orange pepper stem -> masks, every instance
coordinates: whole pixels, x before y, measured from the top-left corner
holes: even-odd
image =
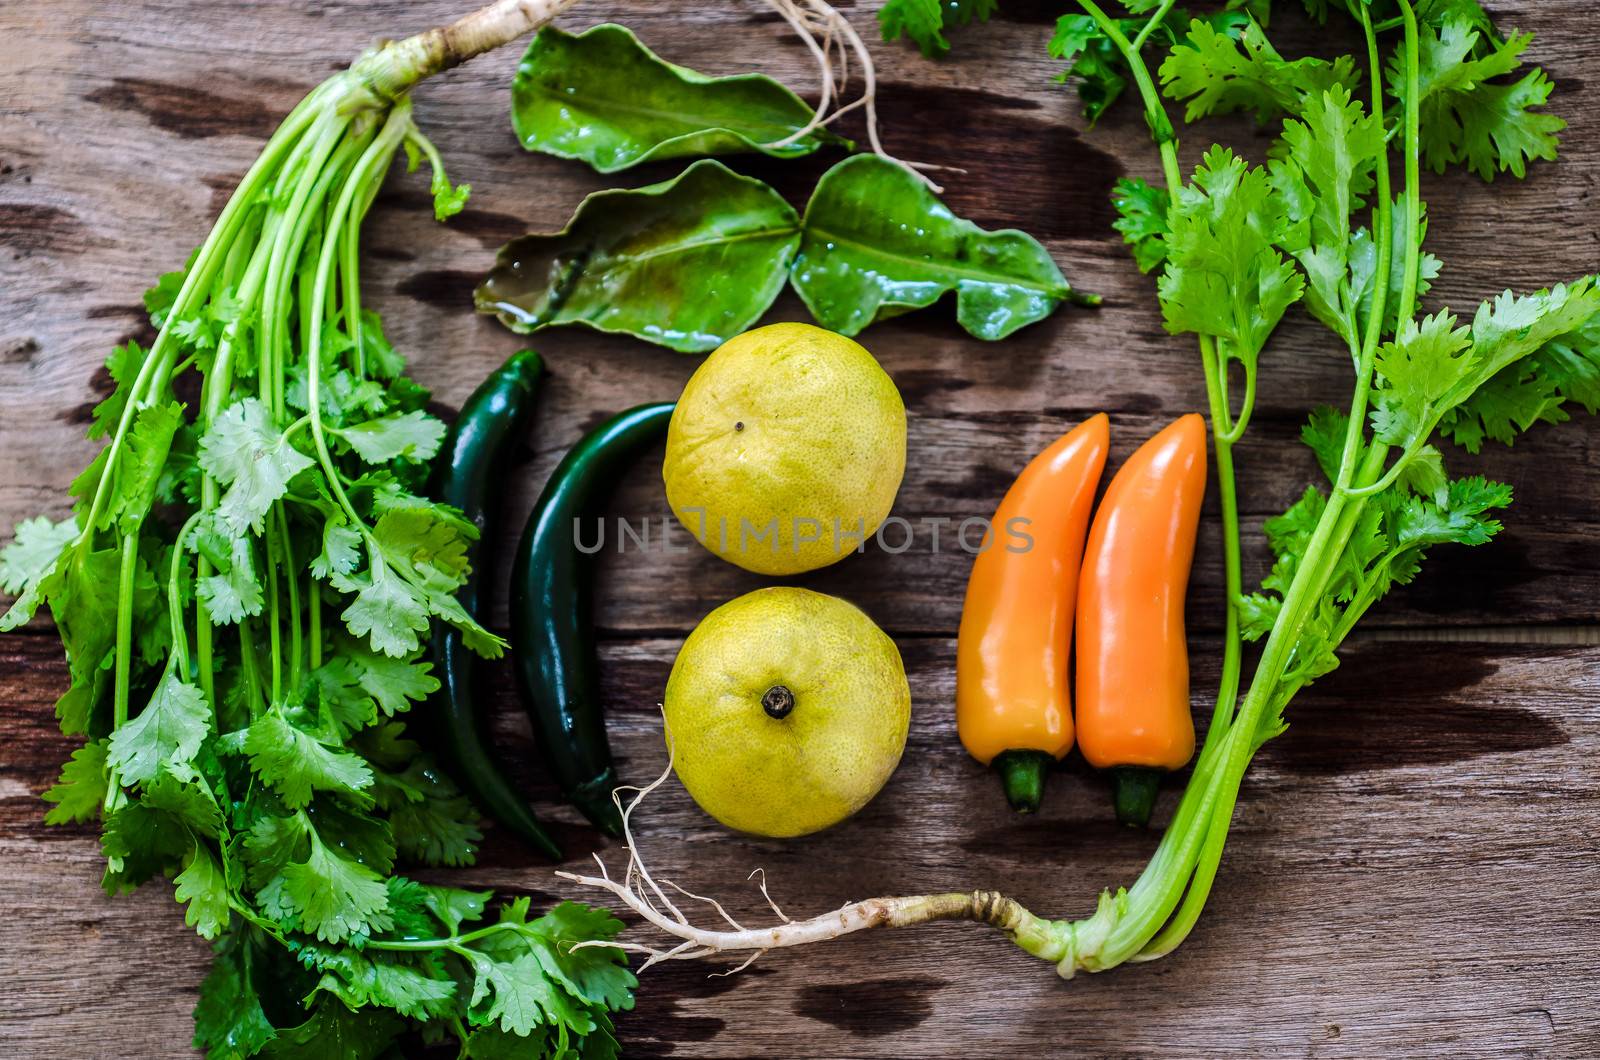
[[[1055,760],[1052,755],[1042,751],[1014,750],[1004,752],[996,756],[992,763],[999,775],[1008,802],[1013,809],[1022,813],[1036,813],[1039,809],[1048,772]]]
[[[1165,771],[1153,767],[1123,766],[1110,770],[1115,811],[1118,822],[1129,827],[1144,828],[1149,822]]]

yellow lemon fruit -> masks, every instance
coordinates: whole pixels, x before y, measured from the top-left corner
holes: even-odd
[[[904,473],[906,454],[906,410],[893,382],[867,350],[849,338],[806,324],[782,322],[734,336],[709,355],[688,382],[670,421],[663,475],[668,501],[683,526],[711,551],[744,568],[762,574],[788,575],[824,567],[856,549],[876,531],[890,511]]]
[[[800,588],[774,587],[755,591],[719,606],[698,625],[681,648],[667,683],[664,707],[676,774],[700,807],[728,827],[764,836],[793,837],[828,828],[862,809],[886,783],[902,756],[910,718],[910,692],[899,653],[893,641],[860,609],[841,599]]]

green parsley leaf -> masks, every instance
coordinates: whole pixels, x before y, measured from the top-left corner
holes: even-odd
[[[421,702],[439,689],[440,682],[432,673],[432,664],[420,656],[399,658],[373,653],[355,646],[348,656],[359,672],[358,684],[375,700],[386,716],[392,717],[409,709],[411,702]]]
[[[107,860],[107,869],[103,882],[104,890],[113,895],[130,891],[154,876],[175,874],[193,846],[192,832],[180,819],[165,811],[151,807],[141,800],[133,800],[114,810],[105,819],[101,839],[101,849]]]
[[[459,792],[429,758],[419,758],[402,774],[379,774],[379,797],[387,809],[398,847],[411,860],[428,865],[464,866],[474,863],[477,843],[483,838],[478,825],[480,816],[474,805]]]
[[[247,528],[261,534],[264,517],[271,505],[286,493],[291,478],[314,464],[312,458],[296,450],[287,438],[273,427],[266,409],[257,398],[247,398],[228,407],[201,440],[199,464],[206,473],[228,488],[217,508],[218,514],[234,534],[243,534]]]
[[[592,1030],[595,1025],[585,1006],[576,1001],[549,978],[537,956],[526,951],[508,959],[496,959],[475,950],[469,952],[475,982],[469,1002],[469,1014],[474,1022],[497,1025],[504,1031],[518,1035],[527,1035],[547,1023],[582,1036]]]
[[[632,1008],[637,979],[629,969],[626,954],[621,949],[605,946],[574,947],[577,943],[614,939],[621,931],[624,925],[607,911],[580,903],[564,901],[527,926],[529,931],[549,941],[551,945],[536,951],[546,971],[576,997],[594,1005],[602,1005],[614,1010]]]
[[[143,296],[143,301],[153,327],[159,329],[163,327],[167,317],[181,291],[183,284],[198,253],[198,247],[190,256],[184,268],[162,274],[155,285],[146,291]]]

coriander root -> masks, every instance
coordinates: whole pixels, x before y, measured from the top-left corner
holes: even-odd
[[[762,876],[760,887],[779,923],[748,928],[729,914],[718,900],[695,894],[669,880],[656,881],[646,866],[631,828],[632,813],[673,773],[670,739],[668,764],[659,777],[644,788],[620,787],[612,794],[621,814],[629,860],[622,880],[613,879],[599,855],[595,855],[599,876],[560,871],[556,875],[579,885],[609,892],[654,928],[679,941],[673,946],[656,946],[639,943],[605,943],[646,956],[641,971],[663,961],[697,959],[723,955],[745,955],[745,961],[723,975],[741,971],[769,951],[823,942],[871,928],[895,928],[942,920],[971,920],[998,928],[1025,951],[1056,965],[1060,975],[1069,979],[1077,969],[1095,967],[1082,945],[1092,936],[1080,936],[1078,923],[1040,919],[1014,900],[995,891],[982,890],[899,897],[879,897],[846,904],[839,909],[804,920],[790,919],[770,897],[762,869],[750,874]],[[697,926],[675,903],[661,884],[710,907],[728,928]],[[624,806],[623,791],[636,792]],[[577,943],[575,949],[600,943]]]

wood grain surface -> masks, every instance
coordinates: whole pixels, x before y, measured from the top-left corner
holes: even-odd
[[[621,1027],[628,1057],[1239,1056],[1600,1056],[1600,768],[1600,557],[1600,450],[1592,422],[1576,421],[1452,465],[1510,480],[1519,494],[1506,534],[1485,549],[1438,553],[1417,584],[1375,609],[1339,671],[1294,704],[1291,729],[1251,769],[1212,906],[1189,943],[1167,960],[1067,982],[977,926],[938,926],[769,957],[735,978],[685,964],[650,971]],[[903,45],[876,45],[887,144],[902,156],[965,168],[947,177],[949,205],[987,227],[1020,227],[1042,238],[1075,285],[1107,296],[1099,312],[1067,310],[999,345],[965,338],[943,306],[872,328],[863,338],[900,385],[911,417],[911,462],[896,512],[923,529],[902,556],[873,550],[801,583],[851,596],[900,640],[917,704],[905,762],[882,796],[844,827],[800,842],[762,843],[724,833],[671,783],[642,820],[653,863],[691,889],[730,897],[735,914],[760,911],[747,872],[763,866],[788,913],[813,913],[873,894],[998,885],[1041,914],[1083,915],[1098,888],[1132,880],[1155,838],[1114,828],[1103,784],[1076,763],[1054,778],[1044,815],[1011,818],[989,777],[960,751],[949,715],[954,633],[970,558],[958,548],[932,551],[927,520],[987,515],[1026,457],[1092,409],[1113,413],[1116,461],[1164,421],[1205,403],[1192,343],[1163,332],[1149,289],[1110,230],[1109,186],[1120,174],[1155,176],[1156,157],[1131,106],[1086,130],[1042,46],[1059,5],[1003,0],[997,22],[963,32],[949,60],[931,64]],[[0,529],[32,513],[64,514],[66,482],[94,453],[81,430],[110,381],[99,365],[112,345],[146,330],[139,296],[158,273],[182,263],[277,120],[303,93],[375,39],[447,20],[466,6],[453,0],[212,4],[194,0],[5,0],[0,18]],[[207,956],[163,886],[112,901],[99,891],[100,852],[90,829],[44,827],[38,797],[69,750],[50,713],[66,674],[47,622],[0,641],[0,1055],[37,1058],[189,1056],[190,1011]],[[417,115],[474,198],[447,227],[432,222],[423,184],[396,172],[367,225],[367,292],[446,416],[521,339],[470,313],[470,289],[507,238],[559,226],[585,192],[672,176],[672,163],[609,177],[519,149],[505,115],[514,47],[422,86]],[[1460,174],[1428,179],[1432,248],[1447,264],[1430,302],[1466,310],[1506,286],[1524,290],[1593,271],[1600,260],[1600,42],[1577,0],[1489,3],[1502,25],[1538,33],[1530,53],[1558,82],[1554,110],[1569,121],[1562,162],[1489,185]],[[668,552],[610,556],[599,585],[608,702],[623,775],[648,779],[665,761],[655,704],[680,639],[709,608],[761,582],[699,551]],[[674,397],[697,361],[634,342],[570,329],[537,337],[554,371],[524,460],[507,486],[518,523],[551,466],[585,427],[625,405]],[[1303,320],[1285,327],[1265,358],[1258,414],[1239,456],[1249,579],[1266,563],[1258,525],[1303,490],[1315,467],[1292,441],[1309,407],[1347,394],[1348,360]],[[563,19],[569,29],[619,19],[669,59],[717,74],[761,68],[807,92],[814,71],[783,25],[755,0],[595,2]],[[1220,576],[1215,525],[1206,525],[1191,598],[1197,707],[1213,683]],[[476,869],[449,877],[549,899],[571,891],[492,831]],[[574,861],[616,855],[529,773]],[[799,203],[831,157],[790,163],[733,159]],[[649,460],[623,483],[614,513],[659,522],[667,510]],[[1225,121],[1205,130],[1259,157],[1266,138]],[[521,758],[528,735],[509,700],[500,704],[504,740]],[[1275,34],[1292,53],[1321,33],[1286,17]],[[839,4],[866,28],[877,4]],[[786,294],[768,319],[805,318]]]

